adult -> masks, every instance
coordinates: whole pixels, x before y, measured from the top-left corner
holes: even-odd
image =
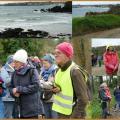
[[[6,90],[4,83],[4,82],[0,76],[0,119],[5,118],[4,114],[5,116],[5,110],[4,105],[2,99],[2,97],[6,95],[6,91],[5,88]]]
[[[45,112],[45,117],[50,119],[51,118],[57,118],[57,114],[56,112],[52,110],[53,98],[53,94],[51,90],[52,89],[54,84],[54,80],[56,69],[56,65],[54,64],[54,60],[52,56],[50,55],[52,54],[46,54],[42,59],[43,67],[41,69],[40,78],[41,76],[40,85],[42,89],[43,87],[43,93],[42,91],[41,97],[43,101],[43,104]]]
[[[110,115],[110,102],[112,98],[111,95],[110,90],[106,83],[102,83],[99,88],[99,97],[101,100],[102,114],[102,118],[108,118],[106,117]]]
[[[10,89],[11,95],[15,98],[17,106],[16,108],[18,112],[18,117],[23,118],[37,118],[43,114],[43,107],[40,99],[39,88],[39,77],[38,73],[36,69],[32,67],[28,64],[27,63],[28,56],[26,51],[23,49],[17,50],[13,57],[15,66],[15,71],[12,76],[12,79]]]
[[[115,111],[116,111],[120,110],[120,85],[118,85],[114,90],[114,94],[113,92],[115,99],[116,102],[115,109],[116,107]]]
[[[9,86],[11,81],[11,77],[14,71],[14,69],[13,56],[11,55],[10,57],[9,55],[6,63],[1,69],[1,77],[3,80],[5,84],[7,90],[5,91],[7,92],[6,96],[3,97],[2,100],[4,104],[5,108],[5,118],[13,118],[13,113],[14,103],[14,99],[10,94],[9,90]]]
[[[104,65],[105,65],[106,74],[110,76],[117,75],[119,64],[119,59],[118,54],[114,47],[110,46],[107,46],[106,49],[106,51],[103,56]]]
[[[55,56],[56,62],[59,67],[59,69],[56,74],[55,77],[55,85],[53,89],[51,90],[55,93],[54,96],[54,100],[53,104],[52,109],[58,113],[58,117],[61,118],[85,118],[86,113],[85,109],[88,102],[87,88],[86,83],[82,74],[79,69],[73,68],[73,66],[77,65],[72,61],[73,53],[73,48],[71,44],[67,42],[63,42],[63,43],[58,44],[55,49]]]

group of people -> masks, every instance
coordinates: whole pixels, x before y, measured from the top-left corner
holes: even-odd
[[[22,49],[18,50],[11,56],[9,56],[7,61],[5,65],[1,68],[0,77],[0,118],[44,118],[42,117],[49,118],[85,118],[86,114],[86,107],[88,102],[87,87],[86,82],[84,79],[83,75],[79,69],[78,68],[73,66],[78,66],[72,61],[73,53],[73,48],[71,44],[67,42],[64,42],[59,44],[55,47],[55,55],[49,54],[44,55],[42,59],[41,60],[41,67],[38,67],[40,63],[39,59],[36,56],[34,59],[28,58],[28,54],[26,50]]]

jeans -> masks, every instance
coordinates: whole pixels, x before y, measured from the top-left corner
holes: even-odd
[[[13,118],[12,114],[13,116],[13,111],[14,101],[4,101],[3,104],[4,102],[5,112],[5,118]]]
[[[4,105],[2,101],[0,99],[0,119],[4,118]]]
[[[120,101],[116,101],[116,109],[119,110],[120,110]]]
[[[52,104],[54,103],[50,102],[49,103],[45,102],[47,103],[43,102],[43,104],[45,112],[45,117],[48,118],[58,118],[57,112],[53,111],[52,108]]]
[[[107,118],[108,111],[107,108],[107,102],[105,102],[103,101],[101,105],[102,109],[102,118],[105,118],[103,119]]]

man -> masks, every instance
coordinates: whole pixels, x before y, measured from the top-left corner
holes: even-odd
[[[55,51],[55,55],[56,63],[58,64],[59,68],[59,69],[55,76],[55,85],[53,89],[51,90],[55,93],[54,96],[54,100],[53,104],[52,109],[58,113],[58,117],[61,118],[85,118],[85,109],[88,102],[87,89],[86,83],[80,71],[80,70],[73,68],[75,69],[72,69],[75,64],[75,63],[72,62],[73,52],[73,48],[71,44],[66,42],[63,42],[56,46]]]
[[[10,94],[9,90],[9,86],[11,81],[11,77],[14,71],[14,69],[13,56],[11,56],[13,55],[9,56],[6,63],[1,69],[1,77],[3,80],[7,89],[6,92],[7,93],[2,99],[3,102],[5,107],[5,118],[13,118],[13,113],[14,103],[14,99]]]
[[[42,115],[43,113],[43,107],[40,100],[39,87],[39,77],[37,70],[33,68],[29,65],[27,63],[28,56],[26,51],[22,49],[16,52],[13,57],[15,66],[15,72],[13,74],[10,89],[10,91],[12,95],[15,99],[17,103],[16,111],[18,111],[18,114],[20,118],[38,118],[38,115]]]
[[[111,75],[117,75],[119,63],[118,53],[117,52],[114,48],[115,47],[109,46],[107,46],[106,49],[106,51],[103,56],[103,60],[104,62],[105,68],[107,75],[113,76]]]

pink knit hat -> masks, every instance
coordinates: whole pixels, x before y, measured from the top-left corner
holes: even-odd
[[[56,47],[56,49],[60,50],[63,54],[64,53],[67,57],[71,59],[73,56],[73,48],[71,44],[67,42],[65,42],[58,44]]]

